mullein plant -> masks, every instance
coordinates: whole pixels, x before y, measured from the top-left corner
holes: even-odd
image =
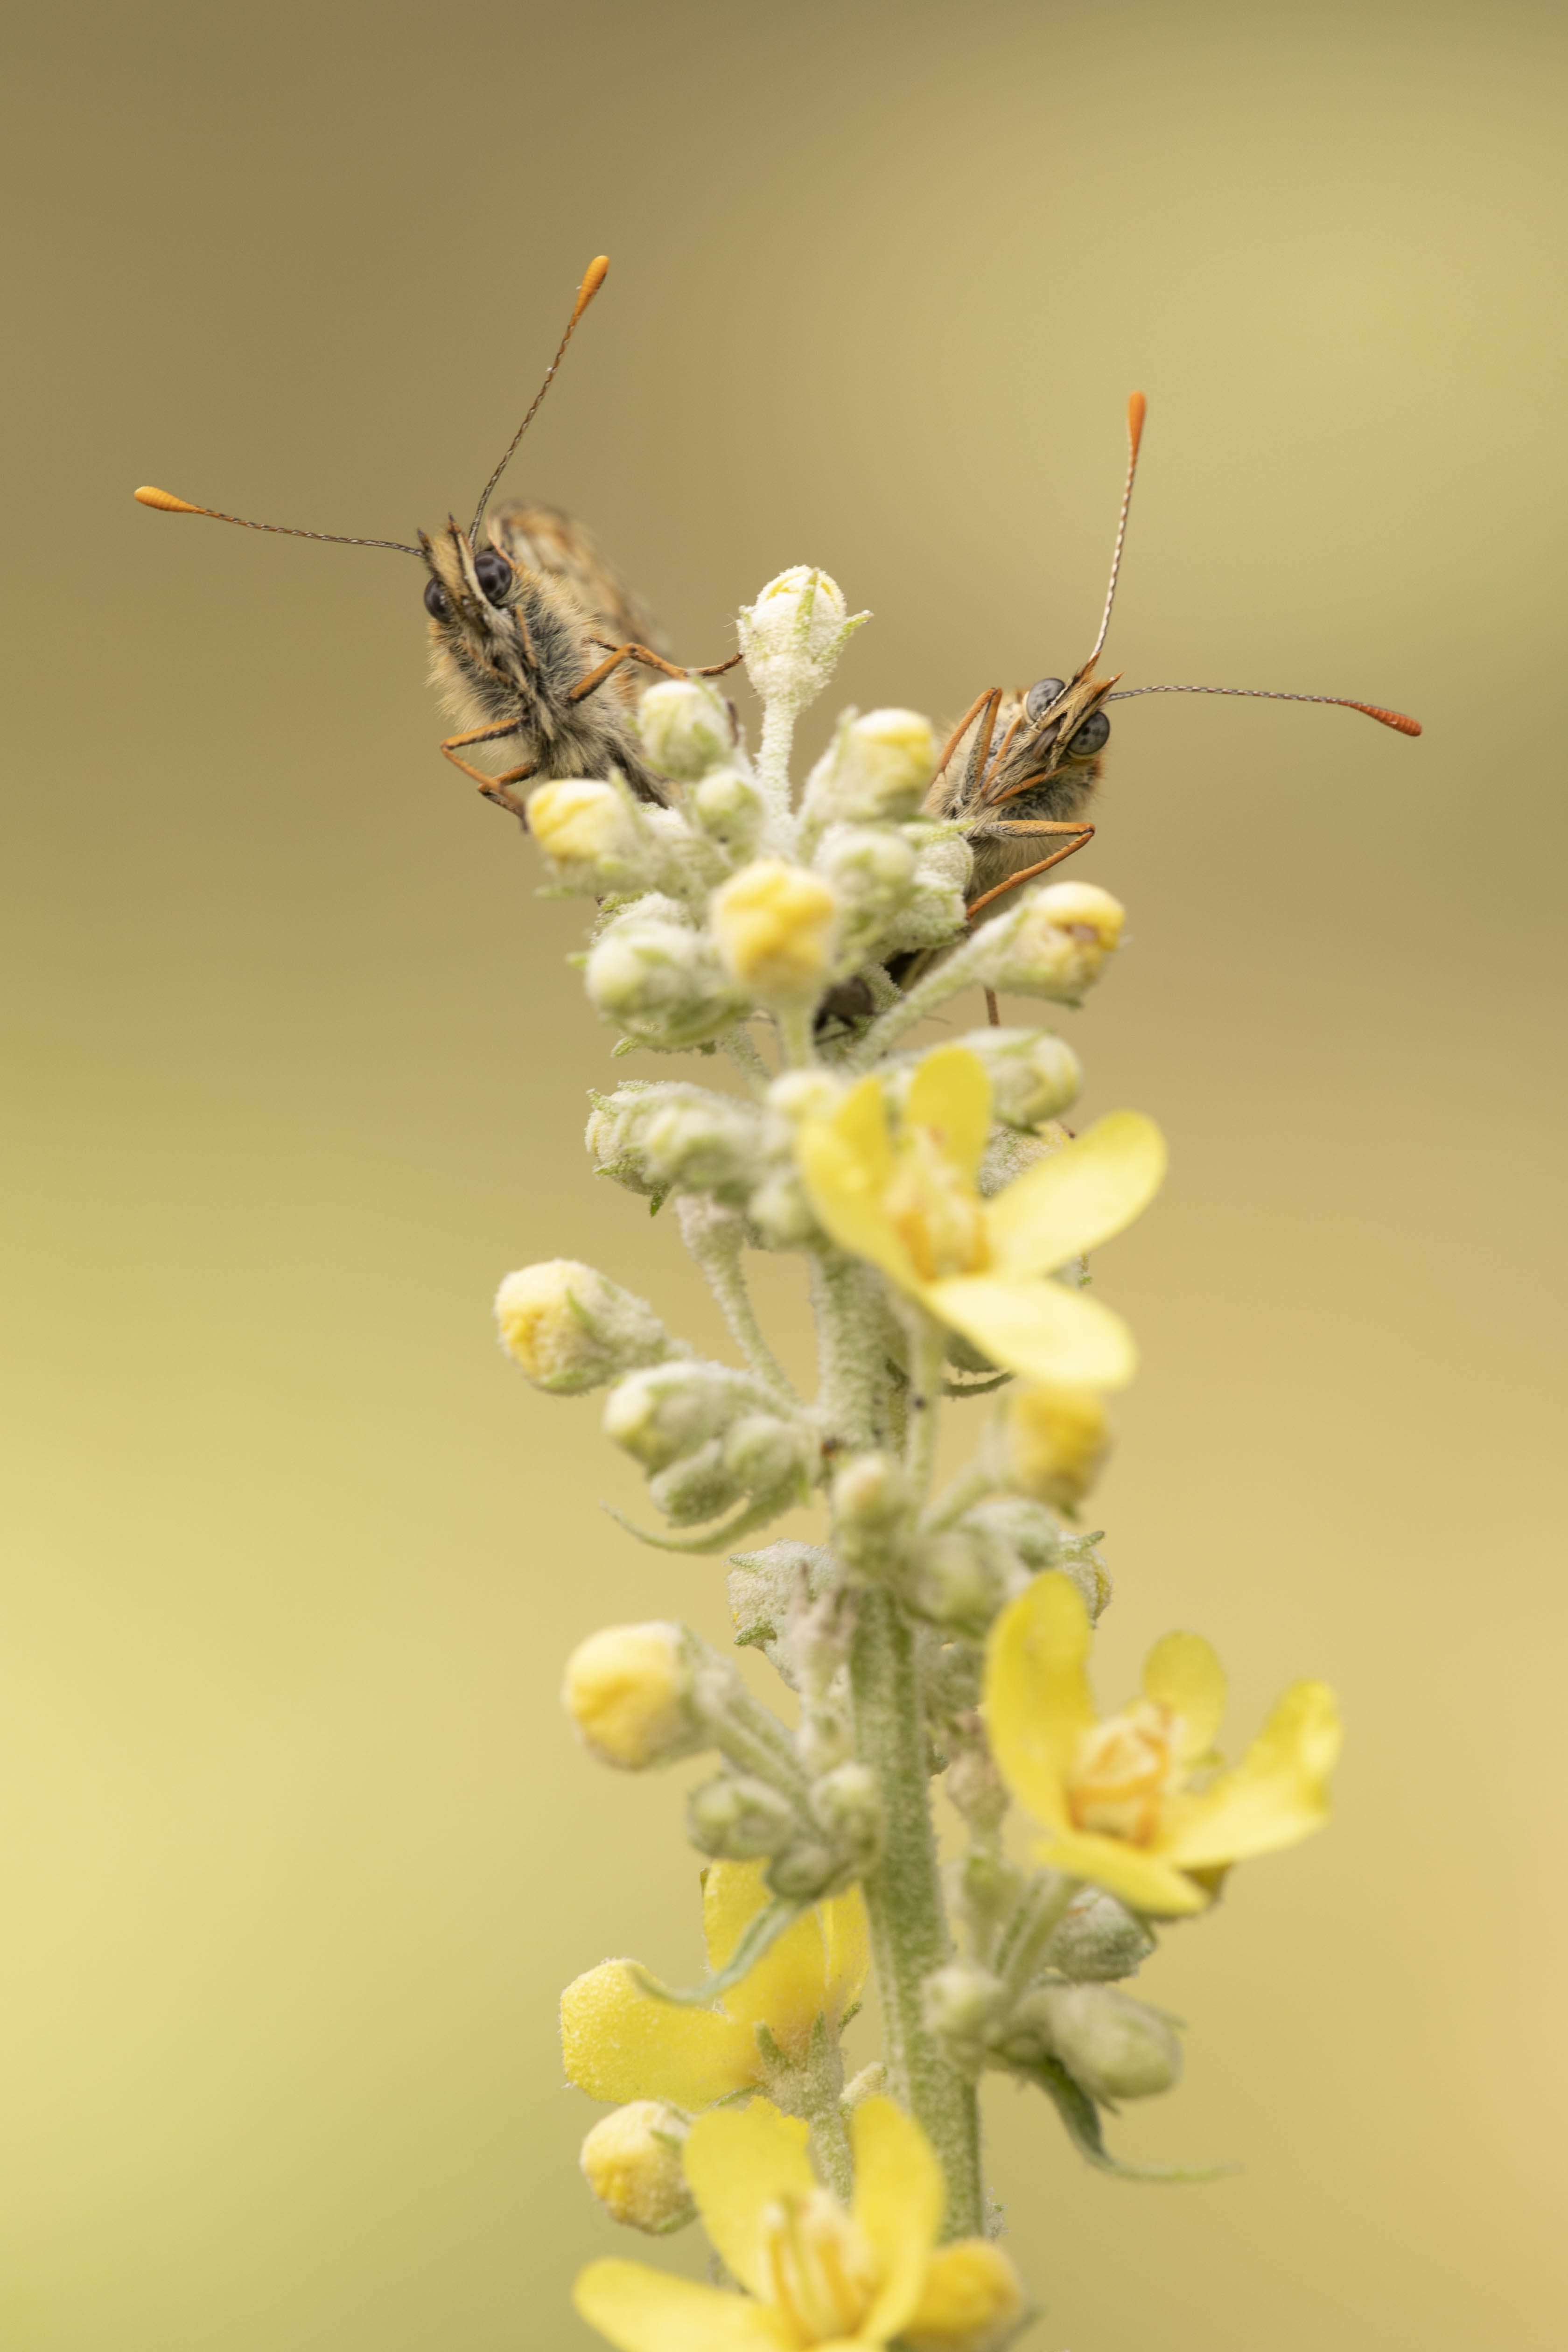
[[[976,929],[966,924],[971,852],[959,827],[921,813],[938,758],[930,723],[910,710],[847,711],[799,793],[790,782],[792,732],[860,624],[830,578],[797,566],[741,614],[741,647],[763,714],[754,758],[725,698],[700,680],[659,682],[641,702],[642,750],[674,790],[653,806],[616,776],[540,785],[527,816],[552,887],[598,902],[584,981],[623,1054],[701,1052],[732,1066],[727,1087],[637,1077],[594,1096],[586,1141],[595,1171],[668,1213],[724,1312],[739,1361],[704,1360],[637,1297],[587,1265],[557,1259],[508,1275],[496,1303],[503,1347],[537,1387],[562,1396],[604,1390],[605,1434],[645,1469],[655,1525],[631,1530],[663,1549],[725,1557],[735,1642],[760,1650],[794,1697],[783,1716],[762,1704],[729,1658],[672,1620],[593,1632],[566,1662],[564,1705],[592,1755],[637,1772],[702,1752],[716,1767],[689,1798],[709,1973],[692,1990],[668,1987],[629,1958],[590,1968],[562,1997],[562,2042],[570,2081],[611,2109],[586,2135],[582,2171],[613,2220],[655,2236],[700,2222],[711,2251],[709,2283],[618,2258],[591,2263],[575,2287],[577,2310],[622,2352],[770,2352],[820,2346],[998,2352],[1027,2325],[1032,2299],[985,2193],[976,2090],[988,2070],[1036,2086],[1084,2158],[1114,2172],[1101,2117],[1177,2082],[1182,2053],[1173,2020],[1125,1990],[1167,1923],[1210,1908],[1234,1864],[1300,1839],[1322,1822],[1339,1731],[1332,1694],[1315,1681],[1292,1685],[1237,1764],[1219,1754],[1224,1672],[1205,1640],[1174,1632],[1154,1643],[1136,1697],[1103,1717],[1089,1694],[1089,1655],[1110,1582],[1078,1516],[1108,1449],[1108,1400],[1135,1370],[1127,1325],[1087,1288],[1086,1257],[1146,1209],[1165,1165],[1159,1130],[1129,1110],[1068,1133],[1080,1073],[1071,1048],[1046,1029],[987,1026],[925,1051],[907,1042],[925,1014],[974,987],[1073,1007],[1117,950],[1124,911],[1098,887],[1061,880],[1013,895]],[[758,1326],[742,1269],[751,1250],[794,1253],[806,1268],[819,1342],[816,1393],[800,1394]],[[932,1490],[942,1403],[979,1398],[987,1423],[971,1465]],[[884,2054],[846,2080],[841,2035],[875,1975]],[[742,1546],[821,1490],[828,1540]],[[963,1851],[941,1866],[931,1802],[940,1775],[963,1831]]]

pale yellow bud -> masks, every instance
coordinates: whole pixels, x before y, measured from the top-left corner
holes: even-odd
[[[822,990],[830,972],[838,926],[838,904],[831,887],[811,872],[781,860],[764,858],[742,868],[713,895],[710,916],[721,962],[737,983],[761,1003],[807,1003]]]
[[[938,748],[929,719],[911,710],[891,709],[846,716],[828,751],[809,778],[804,805],[813,820],[863,824],[913,817],[935,771]]]
[[[1097,1391],[1032,1388],[1016,1392],[1006,1406],[1005,1452],[1009,1482],[1020,1492],[1059,1509],[1074,1511],[1091,1490],[1104,1465],[1111,1441],[1104,1398]]]
[[[848,636],[869,614],[849,616],[842,591],[826,573],[802,564],[786,570],[764,586],[752,605],[739,614],[740,637],[751,682],[761,697],[802,706],[822,689]]]
[[[634,1369],[659,1361],[677,1349],[647,1305],[582,1262],[557,1259],[509,1273],[497,1294],[495,1307],[503,1349],[536,1385],[553,1393],[582,1393]]]
[[[1037,891],[1016,914],[998,917],[977,935],[973,965],[975,976],[988,986],[1074,1003],[1097,978],[1108,956],[1115,950],[1124,927],[1125,911],[1115,898],[1093,884],[1065,882]]]
[[[916,2309],[904,2326],[900,2339],[911,2352],[990,2352],[1004,2343],[1024,2315],[1026,2298],[1021,2281],[1008,2257],[991,2241],[973,2237],[940,2247],[931,2254]]]
[[[679,1625],[657,1622],[604,1629],[578,1645],[567,1661],[562,1700],[584,1744],[603,1760],[622,1769],[639,1770],[689,1752],[700,1742],[700,1728],[690,1704],[691,1680],[685,1640]]]
[[[667,774],[684,781],[695,781],[730,760],[734,748],[731,720],[725,699],[708,682],[693,679],[662,680],[644,691],[638,709],[637,724],[651,763]]]
[[[692,2219],[695,2210],[683,2170],[682,2147],[688,2127],[683,2117],[659,2101],[639,2100],[622,2106],[597,2123],[583,2141],[580,2167],[594,2194],[615,2221],[653,2234],[665,2234]]]
[[[623,793],[609,782],[578,779],[545,783],[530,795],[527,805],[529,829],[541,851],[559,869],[563,879],[595,881],[632,866],[640,849],[637,823]]]

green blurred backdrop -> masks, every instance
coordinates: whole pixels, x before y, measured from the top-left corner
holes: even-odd
[[[5,100],[10,299],[10,1528],[0,1650],[0,2338],[10,2352],[426,2352],[426,2347],[578,2346],[574,2269],[613,2239],[574,2174],[588,2104],[561,2087],[553,2003],[565,1979],[608,1951],[690,1976],[697,1960],[694,1864],[679,1835],[680,1780],[621,1783],[577,1752],[556,1710],[565,1647],[595,1624],[682,1611],[721,1635],[721,1571],[637,1551],[597,1499],[638,1499],[591,1404],[528,1391],[493,1348],[488,1302],[500,1274],[536,1255],[579,1255],[647,1290],[677,1326],[719,1343],[672,1234],[581,1158],[584,1088],[610,1066],[563,959],[581,911],[532,897],[537,874],[513,831],[437,759],[411,565],[171,521],[132,505],[139,480],[285,523],[405,538],[471,499],[553,348],[565,304],[594,252],[611,278],[513,482],[584,514],[657,605],[687,659],[732,645],[732,614],[787,562],[826,564],[875,618],[839,672],[837,698],[953,713],[991,679],[1024,680],[1082,658],[1098,613],[1122,461],[1122,406],[1141,384],[1152,421],[1111,654],[1132,679],[1301,687],[1413,709],[1428,733],[1414,745],[1342,712],[1175,698],[1118,713],[1102,832],[1076,870],[1129,905],[1132,942],[1069,1034],[1090,1074],[1087,1108],[1146,1108],[1173,1141],[1168,1193],[1137,1234],[1106,1255],[1105,1294],[1132,1317],[1146,1349],[1099,1508],[1120,1594],[1102,1646],[1109,1696],[1172,1623],[1208,1631],[1231,1661],[1240,1725],[1301,1673],[1340,1686],[1352,1731],[1331,1835],[1243,1874],[1221,1913],[1174,1934],[1145,1982],[1191,2023],[1188,2084],[1120,2143],[1159,2158],[1240,2157],[1245,2173],[1217,2187],[1141,2191],[1084,2174],[1047,2115],[990,2093],[994,2179],[1045,2311],[1040,2352],[1548,2352],[1564,2326],[1552,2219],[1562,2136],[1562,18],[1555,9],[1389,5],[70,4],[16,21]],[[763,1284],[797,1350],[806,1336],[788,1269]]]

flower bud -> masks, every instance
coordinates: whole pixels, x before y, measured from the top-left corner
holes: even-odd
[[[863,961],[876,941],[908,900],[914,885],[917,855],[904,835],[889,826],[847,825],[831,826],[813,858],[815,868],[832,887],[841,910],[839,966],[847,970]]]
[[[688,1801],[688,1830],[691,1842],[700,1852],[715,1858],[741,1861],[775,1853],[795,1834],[799,1825],[789,1801],[765,1782],[752,1777],[728,1773],[694,1790]]]
[[[652,2234],[666,2234],[695,2218],[695,2208],[684,2174],[682,2148],[688,2127],[683,2117],[660,2101],[637,2100],[617,2109],[592,2127],[581,2147],[580,2166],[592,2192],[614,2220]]]
[[[846,601],[836,583],[821,571],[805,565],[791,567],[763,587],[753,604],[739,614],[740,639],[751,684],[761,698],[801,709],[823,689],[849,635],[869,617],[868,613],[848,617]]]
[[[676,1526],[686,1527],[713,1518],[741,1498],[745,1489],[726,1465],[722,1441],[715,1437],[650,1477],[647,1492],[656,1507]]]
[[[644,691],[637,709],[637,725],[650,763],[665,774],[686,782],[693,782],[728,761],[733,755],[735,735],[726,700],[707,681],[662,679]]]
[[[900,2340],[910,2352],[997,2352],[1011,2340],[1026,2313],[1026,2298],[1021,2281],[1008,2256],[991,2240],[972,2237],[937,2247],[930,2258],[916,2308],[903,2327]]]
[[[671,1087],[658,1099],[645,1099],[631,1121],[630,1143],[658,1188],[710,1193],[735,1205],[745,1204],[763,1171],[760,1121],[753,1107],[698,1087]]]
[[[634,1368],[659,1363],[679,1349],[648,1306],[583,1263],[558,1258],[509,1273],[497,1293],[495,1308],[502,1347],[535,1385],[552,1393],[574,1394],[600,1386]]]
[[[1174,2029],[1164,2016],[1108,1985],[1092,1983],[1038,1986],[1015,2013],[1021,2020],[1026,2010],[1043,2025],[1052,2051],[1092,2098],[1113,2102],[1157,2095],[1173,2087],[1182,2073],[1182,2048]]]
[[[904,1525],[911,1507],[911,1492],[901,1463],[891,1454],[876,1452],[853,1456],[840,1465],[832,1483],[831,1498],[836,1546],[846,1564],[862,1573],[875,1574]]]
[[[606,782],[574,779],[544,783],[530,794],[527,803],[528,828],[542,853],[555,869],[555,878],[566,887],[599,895],[637,887],[647,861],[637,818],[625,788]]]
[[[1014,1392],[1004,1408],[1005,1455],[1009,1482],[1032,1498],[1069,1513],[1074,1512],[1094,1486],[1109,1452],[1111,1438],[1103,1395],[1090,1390],[1032,1387]]]
[[[803,1423],[760,1412],[742,1415],[731,1424],[722,1444],[725,1467],[740,1489],[753,1495],[776,1495],[791,1485],[804,1485],[819,1448]]]
[[[839,724],[833,743],[808,779],[802,809],[809,824],[870,824],[899,821],[915,816],[934,772],[938,748],[928,719],[909,709],[880,709],[859,716],[848,711]]]
[[[686,925],[632,910],[603,934],[588,956],[584,982],[590,998],[602,1015],[640,1040],[668,1051],[709,1041],[729,1027],[745,1007],[727,982],[709,940]]]
[[[1047,1508],[1019,1495],[991,1496],[964,1514],[964,1524],[978,1524],[1006,1545],[1028,1577],[1051,1568],[1068,1575],[1077,1585],[1092,1621],[1098,1619],[1110,1598],[1110,1580],[1088,1538],[1068,1537]]]
[[[880,1845],[885,1820],[879,1777],[874,1769],[855,1759],[842,1763],[815,1782],[809,1799],[815,1817],[845,1854],[853,1858],[858,1867],[865,1867]]]
[[[605,1629],[580,1643],[568,1659],[563,1687],[563,1703],[584,1744],[601,1759],[622,1769],[640,1770],[691,1752],[707,1743],[701,1722],[691,1706],[691,1675],[683,1629],[668,1622],[654,1622]]]
[[[690,819],[700,831],[734,858],[750,857],[761,835],[765,811],[761,793],[750,778],[731,766],[715,770],[689,790],[684,805]]]
[[[985,986],[1074,1004],[1098,976],[1106,959],[1118,944],[1125,920],[1124,909],[1111,895],[1091,884],[1064,882],[1033,892],[1016,910],[1000,915],[983,927],[974,942],[973,976]]]
[[[924,1979],[921,1995],[923,2018],[929,2031],[955,2051],[971,2053],[966,2063],[979,2063],[993,2030],[1002,2016],[1006,2001],[1006,1989],[995,1975],[973,1961],[958,1959],[944,1965]]]
[[[795,1901],[814,1902],[828,1893],[846,1874],[844,1859],[825,1843],[805,1839],[790,1845],[775,1855],[764,1876],[771,1892]]]
[[[1047,1965],[1075,1982],[1108,1982],[1133,1976],[1156,1948],[1156,1939],[1148,1927],[1109,1894],[1086,1886],[1076,1895],[1046,1946],[1043,1957]]]
[[[910,897],[901,910],[889,922],[879,942],[879,956],[919,951],[944,946],[958,936],[966,921],[966,895],[973,873],[973,853],[968,842],[950,825],[909,826],[906,835],[917,848],[916,868]]]
[[[918,1539],[910,1548],[907,1570],[909,1599],[917,1612],[938,1623],[974,1632],[984,1631],[1016,1581],[1016,1562],[984,1526],[963,1520],[952,1528]]]
[[[1047,1032],[1029,1029],[988,1028],[973,1031],[954,1041],[980,1059],[991,1079],[993,1117],[1013,1129],[1031,1129],[1058,1118],[1076,1100],[1081,1086],[1082,1067],[1069,1045]]]
[[[655,1365],[619,1382],[605,1402],[604,1433],[651,1472],[660,1471],[710,1441],[743,1404],[745,1393],[740,1376],[717,1364],[680,1361]]]
[[[710,905],[711,926],[723,968],[749,996],[769,1004],[805,1003],[822,992],[833,963],[839,930],[839,908],[830,886],[807,870],[777,859],[762,859],[741,869],[714,893]]]

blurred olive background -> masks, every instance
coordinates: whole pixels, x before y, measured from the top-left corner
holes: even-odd
[[[534,898],[537,873],[515,831],[437,759],[417,577],[405,561],[223,530],[142,511],[140,480],[268,520],[410,538],[462,515],[531,395],[589,256],[616,266],[510,483],[588,519],[662,614],[684,658],[720,658],[737,603],[784,564],[825,564],[875,617],[805,732],[814,744],[841,701],[954,713],[990,682],[1068,669],[1093,641],[1123,463],[1124,402],[1149,394],[1152,420],[1111,648],[1129,680],[1256,684],[1370,697],[1415,711],[1418,744],[1338,710],[1152,698],[1117,711],[1101,833],[1075,869],[1131,909],[1131,942],[1088,1008],[1063,1017],[1089,1072],[1086,1112],[1131,1103],[1170,1133],[1173,1172],[1146,1223],[1101,1260],[1146,1363],[1098,1501],[1120,1593],[1101,1643],[1113,1699],[1173,1623],[1204,1628],[1234,1670],[1237,1738],[1287,1678],[1330,1676],[1351,1724],[1331,1834],[1249,1870],[1202,1927],[1173,1931],[1144,1986],[1191,2022],[1183,2091],[1117,2132],[1151,2160],[1240,2158],[1240,2178],[1203,2190],[1136,2189],[1085,2173],[1038,2105],[988,2092],[996,2192],[1045,2309],[1041,2352],[1546,2352],[1562,2331],[1563,20],[1554,9],[1154,5],[70,5],[16,21],[5,100],[12,293],[6,642],[14,656],[3,1005],[10,1045],[8,1518],[0,1651],[0,2338],[16,2352],[391,2352],[588,2341],[565,2303],[579,2262],[636,2250],[593,2210],[574,2169],[593,2109],[561,2085],[552,2005],[561,1983],[609,1951],[690,1979],[698,1966],[695,1864],[680,1835],[680,1783],[619,1781],[575,1749],[554,1693],[566,1648],[597,1623],[683,1612],[724,1635],[721,1568],[640,1552],[602,1517],[641,1492],[597,1436],[597,1407],[538,1397],[493,1345],[489,1301],[508,1266],[581,1255],[646,1291],[678,1328],[723,1343],[667,1224],[592,1181],[579,1147],[610,1045],[564,961],[583,910]],[[796,1269],[763,1269],[785,1345],[803,1357]]]

